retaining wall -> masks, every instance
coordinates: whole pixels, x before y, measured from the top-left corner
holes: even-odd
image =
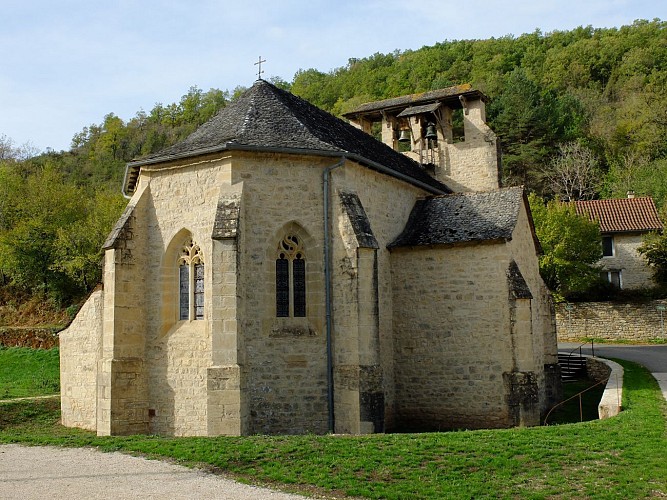
[[[667,307],[667,300],[654,300],[656,301],[619,303],[615,302],[597,302],[563,303],[556,304],[556,312],[558,341],[578,340],[591,338],[609,340],[626,340],[642,342],[667,339],[667,311],[660,310]]]

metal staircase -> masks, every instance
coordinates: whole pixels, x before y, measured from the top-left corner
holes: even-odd
[[[561,369],[561,378],[564,383],[571,382],[582,378],[586,376],[586,358],[574,353],[568,353],[558,352],[558,359]]]

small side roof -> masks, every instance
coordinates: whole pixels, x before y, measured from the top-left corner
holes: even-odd
[[[389,247],[443,245],[500,240],[510,240],[518,219],[520,207],[524,202],[523,187],[512,187],[489,192],[479,192],[457,193],[418,200],[413,209],[404,230],[394,242],[390,243]]]
[[[462,108],[460,97],[461,96],[467,99],[481,99],[485,101],[488,99],[482,92],[472,89],[471,84],[462,84],[441,89],[365,103],[346,113],[342,116],[351,120],[357,119],[360,117],[379,117],[385,112],[399,111],[406,108],[411,107],[424,106],[435,103],[442,103],[452,109],[457,109]]]
[[[574,201],[576,212],[581,215],[587,215],[590,219],[599,222],[601,233],[646,232],[663,229],[663,225],[659,218],[653,199],[649,197],[639,197],[635,198],[611,199],[600,200]]]

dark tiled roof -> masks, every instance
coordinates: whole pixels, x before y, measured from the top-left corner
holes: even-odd
[[[116,222],[110,233],[102,246],[103,250],[115,248],[120,240],[122,239],[123,233],[129,232],[131,223],[131,218],[135,208],[136,203],[129,202],[125,208],[120,218]]]
[[[473,96],[485,99],[485,96],[481,92],[472,89],[471,84],[462,84],[441,89],[421,93],[413,94],[366,103],[359,106],[353,110],[343,115],[346,117],[351,118],[361,115],[375,114],[381,110],[399,109],[403,107],[423,105],[435,102],[446,101],[450,107],[457,108],[461,108],[458,95]]]
[[[603,200],[579,201],[574,202],[577,213],[581,215],[588,215],[591,220],[598,221],[601,233],[626,232],[646,232],[654,230],[660,230],[664,227],[659,218],[653,199],[649,197],[639,197],[637,198],[609,199]]]
[[[518,187],[488,192],[458,193],[433,197],[417,201],[403,232],[389,247],[449,244],[495,240],[510,240],[517,221],[520,206],[523,202],[523,189]]]
[[[421,114],[433,112],[440,107],[440,103],[425,104],[427,105],[415,106],[409,107],[400,112],[396,117],[406,117],[413,116]]]
[[[237,100],[224,108],[214,117],[181,142],[158,153],[141,158],[128,164],[126,192],[131,191],[136,180],[136,172],[142,165],[153,165],[175,159],[232,149],[274,151],[335,156],[347,156],[372,168],[378,164],[391,172],[431,187],[437,192],[450,192],[449,188],[432,178],[414,161],[376,140],[366,133],[318,108],[304,100],[265,81],[259,80]]]

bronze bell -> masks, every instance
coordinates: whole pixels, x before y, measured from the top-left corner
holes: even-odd
[[[428,123],[427,126],[425,136],[426,139],[430,139],[437,140],[437,133],[435,125],[432,123]]]
[[[400,142],[410,142],[411,140],[409,130],[405,129],[404,129],[400,131],[400,134],[398,140]]]

